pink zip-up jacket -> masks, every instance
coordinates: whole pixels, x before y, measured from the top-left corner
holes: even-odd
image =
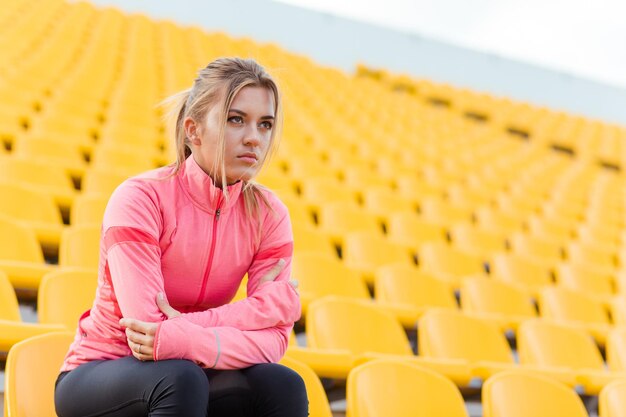
[[[225,199],[223,192],[190,156],[185,162],[178,173],[172,176],[173,166],[161,168],[130,179],[118,187],[111,197],[103,218],[97,293],[92,309],[81,316],[76,336],[60,370],[67,371],[92,360],[115,359],[131,355],[124,329],[118,322],[123,317],[159,323],[155,338],[154,360],[188,359],[206,368],[237,369],[260,363],[277,362],[286,351],[290,331],[301,312],[298,294],[289,283],[293,245],[291,226],[287,209],[274,194],[267,190],[262,190],[273,210],[260,201],[261,222],[249,215],[245,209],[241,181],[228,187],[229,199]],[[170,320],[157,308],[156,297],[159,292],[164,292],[171,306],[184,314]],[[275,281],[259,284],[261,279],[280,259],[285,259],[286,265]],[[230,304],[246,272],[248,298]]]

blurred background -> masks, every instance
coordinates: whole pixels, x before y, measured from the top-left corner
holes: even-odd
[[[53,416],[52,387],[80,315],[90,307],[96,290],[101,221],[110,194],[125,178],[172,163],[176,157],[170,127],[158,102],[191,85],[197,70],[221,55],[255,58],[277,78],[284,94],[285,122],[280,149],[256,180],[274,191],[289,208],[294,235],[293,276],[299,280],[303,310],[283,362],[305,377],[313,416],[458,416],[617,417],[626,407],[626,117],[626,28],[620,21],[625,6],[616,1],[438,1],[387,1],[365,5],[346,1],[124,1],[4,0],[0,9],[0,349],[5,416]],[[234,301],[246,297],[245,279]]]

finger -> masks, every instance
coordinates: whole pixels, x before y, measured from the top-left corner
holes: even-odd
[[[181,313],[172,307],[171,307],[169,303],[162,292],[157,294],[157,305],[161,311],[165,314],[168,319],[173,319],[171,318],[178,317]]]
[[[158,327],[156,323],[144,322],[139,320],[133,319],[124,318],[119,321],[120,325],[124,327],[129,328],[138,332],[150,335],[154,335],[156,332],[156,328]]]
[[[132,342],[129,342],[129,346],[134,357],[142,361],[149,361],[153,360],[153,349],[145,346],[136,344]]]
[[[128,340],[133,343],[145,346],[153,346],[154,341],[154,337],[143,334],[127,328],[126,331],[126,335]]]
[[[286,263],[284,259],[280,259],[261,279],[261,283],[275,280],[283,269]]]

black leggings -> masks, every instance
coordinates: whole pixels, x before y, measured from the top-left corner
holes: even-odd
[[[131,356],[114,360],[103,360],[86,363],[69,372],[61,373],[57,381],[55,392],[56,413],[61,417],[93,417],[100,416],[123,417],[155,416],[214,417],[304,417],[308,415],[308,402],[305,386],[300,376],[289,368],[276,364],[261,364],[239,370],[221,370],[203,369],[188,360],[169,360],[154,362],[142,362]]]

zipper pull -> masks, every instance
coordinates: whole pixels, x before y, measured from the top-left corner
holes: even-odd
[[[217,209],[216,212],[216,219],[220,219],[219,218],[221,212],[221,209]]]

